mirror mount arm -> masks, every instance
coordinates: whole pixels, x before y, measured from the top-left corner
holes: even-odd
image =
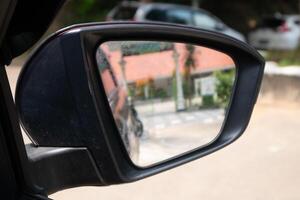
[[[26,145],[26,150],[28,154],[29,165],[32,167],[30,171],[33,178],[33,182],[35,186],[42,190],[45,194],[49,195],[55,192],[65,189],[73,187],[92,185],[100,186],[105,185],[104,181],[99,172],[90,153],[86,148],[80,147],[76,148],[52,147],[36,147],[30,144],[31,145]]]

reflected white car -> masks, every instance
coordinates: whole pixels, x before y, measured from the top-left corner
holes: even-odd
[[[248,38],[249,44],[258,49],[273,50],[292,50],[296,49],[299,45],[300,33],[300,15],[283,15],[279,16],[264,18],[261,24],[255,30],[250,33]]]

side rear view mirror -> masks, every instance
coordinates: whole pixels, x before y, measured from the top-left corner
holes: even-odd
[[[255,50],[245,44],[220,34],[183,26],[154,23],[126,23],[87,24],[74,26],[61,30],[44,41],[27,62],[18,80],[16,95],[16,102],[22,126],[34,144],[27,146],[28,155],[32,165],[35,184],[45,190],[48,194],[65,188],[86,185],[110,185],[136,181],[205,156],[230,144],[240,137],[247,126],[258,95],[264,67],[264,60]],[[46,176],[47,171],[51,172]]]

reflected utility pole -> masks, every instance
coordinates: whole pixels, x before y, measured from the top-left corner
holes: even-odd
[[[181,111],[185,110],[185,104],[183,92],[182,80],[179,67],[179,55],[177,51],[175,45],[173,51],[173,56],[175,64],[176,72],[176,96],[177,94],[176,109],[177,111]]]

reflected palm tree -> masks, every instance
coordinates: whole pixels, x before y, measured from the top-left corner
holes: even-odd
[[[190,44],[186,44],[185,46],[187,53],[186,52],[185,68],[185,73],[186,87],[187,91],[186,91],[188,102],[188,107],[191,107],[192,91],[192,82],[191,73],[193,68],[194,70],[196,66],[194,58],[195,46]]]

